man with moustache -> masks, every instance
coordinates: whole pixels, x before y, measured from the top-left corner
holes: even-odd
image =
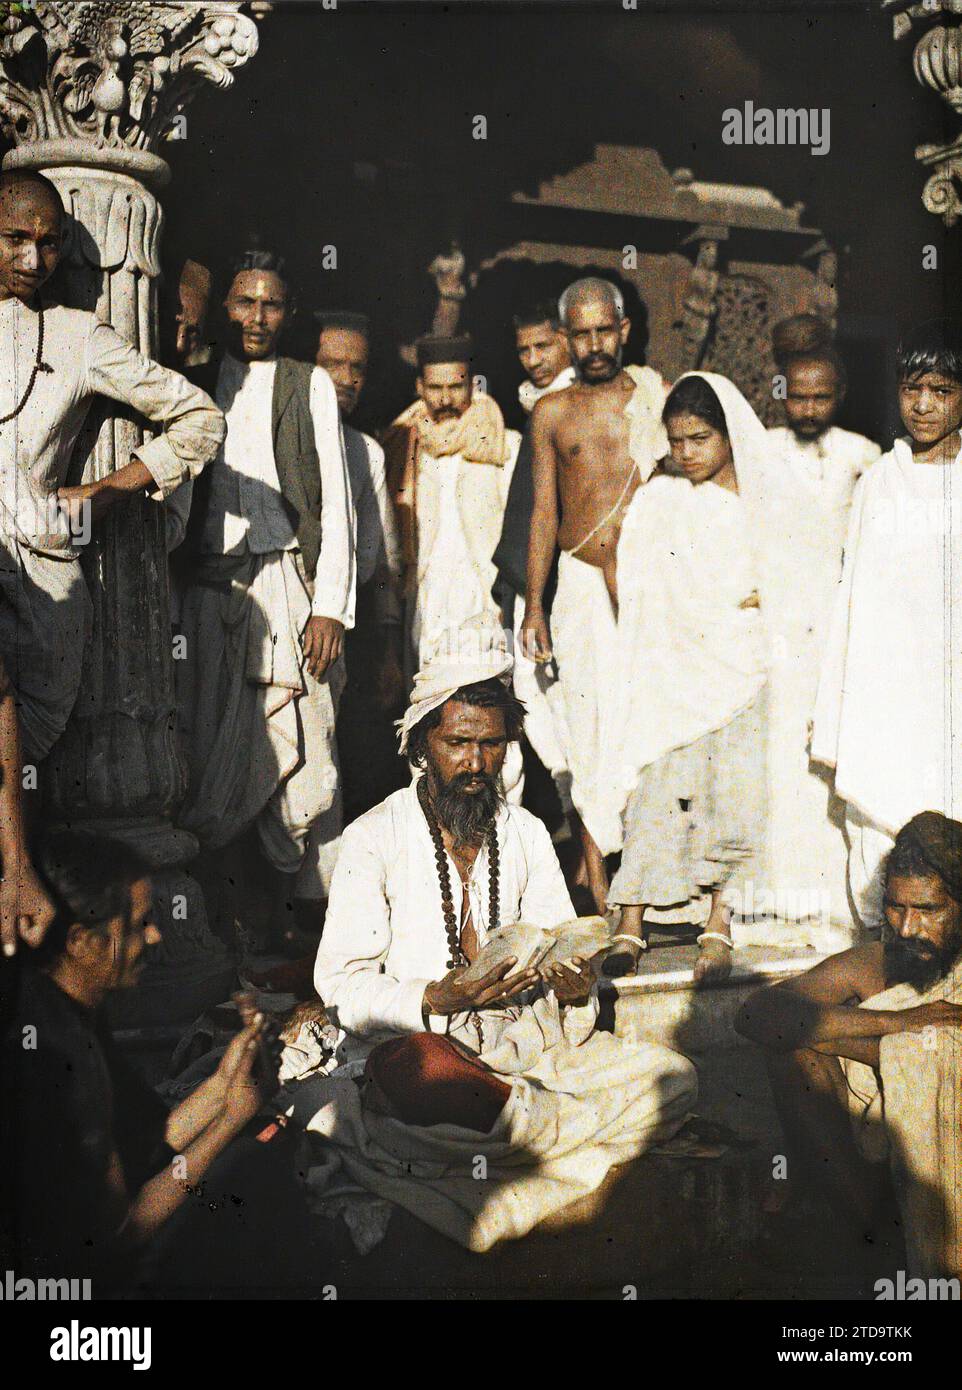
[[[492,560],[498,571],[494,589],[506,630],[519,636],[523,618],[528,549],[534,501],[530,422],[523,434],[507,498],[501,535]],[[554,302],[544,302],[513,316],[517,356],[527,376],[517,391],[522,408],[529,416],[542,396],[565,389],[576,380],[568,343]],[[515,648],[514,688],[527,709],[525,732],[528,742],[554,780],[565,812],[572,810],[564,749],[563,713],[555,682],[548,682],[544,666],[536,666],[518,641]],[[547,587],[553,593],[553,574]],[[545,597],[546,608],[550,608],[550,594]]]
[[[804,974],[752,994],[736,1020],[736,1030],[765,1049],[772,1090],[786,1136],[805,1176],[824,1190],[842,1221],[856,1223],[859,1235],[877,1235],[887,1184],[886,1157],[904,1223],[912,1275],[958,1275],[962,1266],[962,1190],[958,1181],[962,1144],[958,1123],[962,1066],[962,824],[931,810],[916,815],[898,832],[884,867],[885,940],[869,942],[828,958]]]
[[[841,809],[823,769],[809,767],[809,733],[855,486],[861,476],[882,454],[875,442],[834,424],[845,397],[847,372],[831,341],[793,352],[778,365],[786,380],[785,426],[768,430],[774,461],[775,503],[784,515],[791,542],[783,559],[794,597],[782,607],[773,628],[773,667],[770,693],[768,861],[779,917],[800,917],[815,910],[838,923],[849,922]],[[773,337],[777,347],[793,324],[793,319],[777,327]]]
[[[520,1235],[574,1197],[595,1188],[612,1162],[623,1162],[680,1126],[697,1085],[690,1062],[656,1043],[632,1042],[596,1031],[598,1004],[590,962],[577,958],[544,969],[523,965],[512,954],[474,981],[465,973],[496,928],[519,921],[551,929],[574,915],[547,829],[532,814],[505,802],[501,779],[507,745],[520,735],[523,710],[510,688],[511,661],[500,626],[484,620],[447,632],[418,676],[401,729],[401,747],[419,771],[416,780],[346,828],[333,883],[329,911],[315,966],[315,986],[340,1031],[336,1072],[294,1102],[315,1110],[309,1127],[331,1136],[355,1181],[387,1196],[475,1250],[507,1235]],[[488,1183],[466,1181],[465,1154],[486,1156]],[[513,1196],[499,1209],[494,1167],[502,1165]]]
[[[345,638],[347,681],[338,716],[337,734],[344,786],[345,817],[350,821],[400,784],[402,771],[390,716],[403,701],[400,574],[401,557],[393,506],[388,493],[383,448],[370,436],[347,423],[356,410],[367,379],[370,344],[370,324],[367,315],[349,311],[324,311],[314,314],[319,327],[316,362],[333,380],[342,420],[346,458],[353,502],[356,540],[357,596],[355,627]]]
[[[452,338],[426,337],[417,342],[417,400],[395,420],[383,436],[388,482],[400,526],[404,569],[406,675],[410,678],[441,633],[481,612],[498,613],[491,590],[497,573],[491,558],[500,536],[508,489],[520,442],[518,432],[506,429],[498,404],[485,393],[475,389],[471,373],[472,345],[469,337]]]
[[[556,658],[567,727],[567,757],[574,805],[582,819],[587,881],[599,911],[604,911],[608,885],[604,863],[592,827],[592,807],[598,804],[597,776],[608,693],[619,666],[616,639],[617,605],[616,553],[622,518],[637,487],[648,480],[668,446],[661,415],[668,387],[651,367],[621,366],[630,327],[619,288],[606,280],[590,277],[574,282],[559,299],[559,311],[578,378],[575,384],[538,402],[530,419],[535,497],[527,565],[526,602],[522,633],[527,654],[541,664]],[[550,634],[545,606],[546,585],[559,547],[557,588],[552,608]]]
[[[284,263],[269,250],[245,253],[235,265],[226,299],[226,352],[209,366],[227,423],[225,444],[195,493],[184,546],[190,568],[180,621],[186,640],[186,660],[178,663],[190,786],[179,820],[215,855],[233,843],[241,859],[223,878],[244,883],[246,862],[238,837],[252,824],[274,878],[272,927],[283,943],[297,946],[297,924],[317,928],[342,822],[334,720],[344,681],[343,634],[353,623],[355,593],[353,511],[335,390],[325,370],[279,355],[278,344],[295,311]]]
[[[63,731],[77,696],[92,606],[78,559],[91,525],[118,503],[137,495],[163,501],[203,469],[215,453],[223,434],[223,419],[211,400],[181,377],[145,357],[92,313],[62,305],[47,290],[62,255],[65,212],[54,183],[34,171],[8,170],[0,173],[0,600],[0,655],[16,691],[25,761],[34,764],[44,758]],[[130,460],[100,480],[64,486],[74,448],[93,399],[99,395],[131,407],[164,431],[136,448]]]

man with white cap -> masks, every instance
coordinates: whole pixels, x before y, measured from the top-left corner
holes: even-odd
[[[546,968],[522,965],[511,955],[476,979],[467,972],[495,928],[520,921],[548,930],[575,917],[546,827],[526,810],[505,803],[499,778],[508,742],[520,734],[523,709],[510,689],[511,662],[499,624],[482,619],[448,632],[414,682],[411,704],[401,724],[401,748],[422,774],[349,826],[343,837],[313,979],[340,1032],[336,1074],[365,1080],[365,1088],[339,1087],[335,1124],[329,1103],[317,1109],[312,1126],[352,1152],[346,1160],[353,1178],[399,1202],[475,1250],[507,1235],[521,1235],[552,1211],[596,1188],[611,1165],[631,1158],[681,1126],[697,1088],[694,1069],[685,1058],[656,1043],[629,1041],[596,1031],[598,1004],[590,962],[578,958]],[[464,1144],[490,1164],[535,1165],[530,1199],[497,1205],[494,1183],[463,1183]],[[422,1177],[410,1184],[398,1180],[397,1145],[407,1154],[408,1171],[417,1179],[415,1152],[422,1143],[430,1150],[431,1196]]]

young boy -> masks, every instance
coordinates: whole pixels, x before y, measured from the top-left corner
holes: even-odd
[[[625,661],[614,682],[613,709],[603,785],[611,791],[604,852],[624,846],[621,865],[611,885],[608,902],[621,908],[621,919],[605,969],[610,976],[631,973],[646,942],[645,909],[682,906],[710,892],[711,908],[694,973],[696,986],[715,984],[731,971],[731,901],[744,887],[764,841],[766,790],[766,713],[767,647],[760,613],[766,601],[764,542],[768,530],[767,433],[733,383],[714,374],[690,373],[676,383],[663,410],[674,476],[658,475],[636,493],[625,519],[618,549],[619,648]]]
[[[834,768],[836,792],[846,803],[850,893],[864,925],[870,931],[882,925],[880,868],[899,827],[923,810],[936,810],[956,820],[962,812],[962,747],[952,745],[962,725],[962,324],[938,319],[910,333],[900,346],[897,361],[900,415],[908,433],[861,478],[854,495],[841,584],[837,595],[815,708],[811,758]]]

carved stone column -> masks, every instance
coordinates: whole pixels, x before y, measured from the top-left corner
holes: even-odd
[[[16,144],[3,165],[41,170],[56,183],[70,217],[61,284],[68,304],[94,311],[145,354],[157,347],[157,283],[163,215],[157,195],[170,180],[169,166],[153,151],[203,80],[224,88],[257,48],[257,28],[233,3],[142,4],[141,0],[37,0],[32,7],[9,12],[0,31],[0,122]],[[201,893],[182,868],[198,851],[194,837],[173,827],[170,817],[184,791],[184,770],[177,743],[163,506],[139,497],[117,507],[99,527],[82,562],[96,613],[78,701],[67,730],[44,765],[44,790],[49,816],[99,829],[132,842],[154,865],[163,939],[132,1005],[138,1022],[160,1023],[190,1015],[224,990],[231,973],[226,951],[208,932]],[[74,459],[75,480],[98,478],[124,465],[144,435],[140,421],[105,401],[94,405]]]
[[[956,117],[962,117],[962,0],[882,0],[882,8],[892,12],[894,38],[916,36],[913,58],[913,68],[918,82],[939,94]],[[927,210],[942,217],[947,226],[952,226],[962,215],[962,125],[955,121],[950,124],[949,138],[937,143],[921,145],[915,151],[916,159],[932,171],[923,189],[922,200]]]

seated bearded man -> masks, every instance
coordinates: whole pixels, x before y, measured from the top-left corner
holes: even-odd
[[[345,830],[315,971],[316,988],[341,1031],[334,1081],[352,1081],[318,1097],[308,1127],[333,1139],[352,1177],[473,1249],[484,1249],[505,1236],[521,1236],[546,1216],[596,1188],[612,1164],[626,1161],[680,1128],[697,1091],[695,1072],[689,1060],[652,1041],[631,1042],[595,1030],[598,1006],[590,962],[578,960],[537,971],[508,958],[474,982],[464,972],[496,926],[521,921],[549,930],[575,916],[547,830],[532,814],[505,802],[500,777],[508,742],[520,736],[523,709],[509,687],[511,661],[493,630],[478,643],[473,661],[451,654],[472,635],[466,627],[419,673],[401,730],[401,748],[417,770],[413,784],[392,795]],[[500,1183],[472,1181],[473,1164],[483,1155],[489,1181],[500,1166],[508,1170]]]

